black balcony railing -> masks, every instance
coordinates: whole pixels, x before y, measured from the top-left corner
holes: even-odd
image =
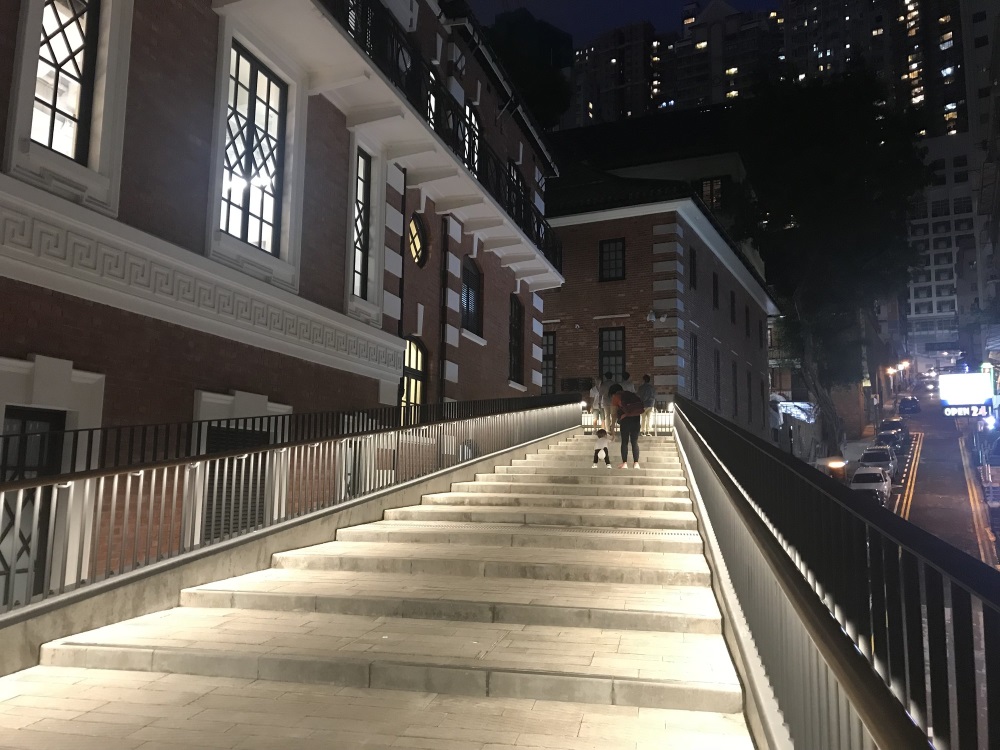
[[[31,482],[35,477],[20,470],[25,455],[47,455],[50,451],[63,456],[62,477],[86,472],[120,470],[168,461],[212,455],[239,447],[274,447],[306,441],[321,441],[504,414],[578,402],[577,394],[546,395],[418,405],[406,407],[390,406],[347,412],[316,412],[172,423],[129,425],[47,432],[0,434],[0,491]]]
[[[482,137],[477,124],[448,90],[437,71],[420,56],[392,15],[379,0],[318,0],[321,4],[405,97],[536,246],[558,272],[563,267],[561,242],[510,171],[508,164]]]

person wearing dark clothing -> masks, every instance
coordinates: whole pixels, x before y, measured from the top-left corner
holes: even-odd
[[[638,438],[643,407],[641,399],[634,393],[623,390],[621,386],[616,384],[609,389],[612,413],[617,417],[621,432],[621,449],[622,463],[619,468],[628,469],[628,448],[631,443],[633,457],[633,469],[640,469]]]

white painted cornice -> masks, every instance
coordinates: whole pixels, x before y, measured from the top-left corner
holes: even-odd
[[[340,370],[382,380],[398,380],[402,372],[404,345],[403,340],[159,239],[9,177],[0,174],[0,275],[13,279]]]

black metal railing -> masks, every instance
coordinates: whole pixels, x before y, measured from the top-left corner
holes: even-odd
[[[510,171],[509,164],[482,137],[477,124],[450,92],[435,69],[423,59],[390,12],[379,0],[318,0],[321,4],[405,97],[536,246],[558,272],[562,267],[562,249],[560,241],[537,208],[529,199],[524,188]]]
[[[843,485],[683,397],[677,397],[680,440],[697,449],[697,463],[710,473],[695,478],[701,486],[715,482],[727,497],[711,499],[716,509],[712,521],[733,559],[726,561],[754,639],[796,747],[869,747],[860,736],[847,742],[833,719],[852,725],[867,715],[864,731],[871,738],[891,725],[897,744],[875,743],[882,747],[927,747],[924,737],[936,748],[1000,748],[1000,573],[851,491]],[[787,609],[787,619],[779,622],[786,597],[763,585],[764,568],[751,566],[762,547],[745,534],[750,527],[768,540],[807,597],[798,600],[815,609],[838,637],[818,646],[814,638],[792,639],[804,619],[802,606]],[[856,657],[863,664],[852,687],[832,692],[818,653],[839,650],[846,662]],[[898,744],[909,726],[913,732],[906,744]],[[731,520],[742,513],[742,523]]]
[[[0,491],[11,485],[32,480],[35,476],[24,476],[19,467],[25,464],[24,456],[53,452],[64,457],[61,476],[68,477],[81,472],[139,467],[148,464],[219,453],[234,449],[267,446],[274,447],[302,441],[317,441],[515,412],[579,402],[574,393],[429,404],[404,407],[392,406],[349,412],[319,412],[171,423],[115,426],[59,431],[0,435]]]

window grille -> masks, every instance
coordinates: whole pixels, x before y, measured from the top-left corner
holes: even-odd
[[[427,258],[427,243],[426,234],[423,222],[419,215],[415,213],[412,216],[408,226],[408,245],[411,256],[415,263],[421,268],[425,265]]]
[[[35,87],[31,132],[31,139],[84,165],[88,162],[97,51],[99,39],[99,20],[100,4],[98,0],[46,0],[42,13],[42,26]]]
[[[229,70],[228,112],[226,123],[222,202],[220,222],[222,231],[273,255],[279,255],[280,222],[288,86],[237,42],[233,42]]]
[[[406,343],[400,401],[401,407],[405,410],[411,407],[420,406],[426,402],[426,366],[427,358],[425,349],[419,341],[414,338],[407,338]]]
[[[354,257],[353,280],[353,295],[363,299],[368,299],[369,273],[370,226],[372,178],[372,157],[359,147],[357,151],[357,170],[353,217],[353,249]]]

